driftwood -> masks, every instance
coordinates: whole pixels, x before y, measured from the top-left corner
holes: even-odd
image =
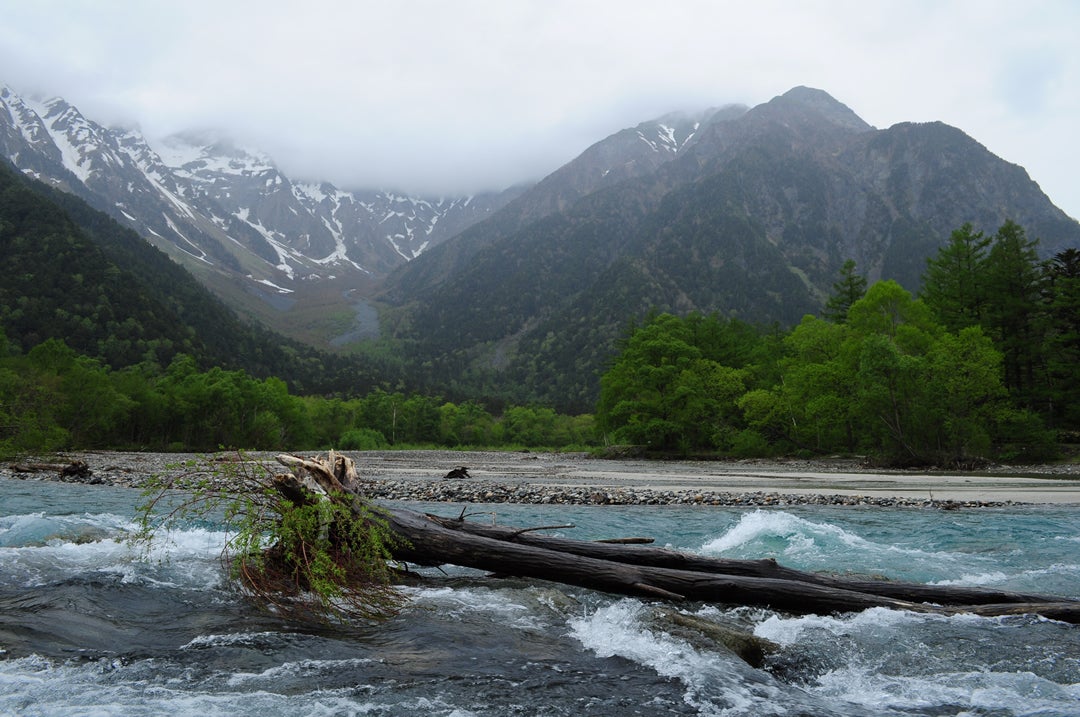
[[[444,476],[444,480],[462,479],[471,478],[469,473],[467,467],[461,466],[451,470]]]
[[[876,607],[940,614],[971,613],[986,616],[1033,614],[1080,625],[1080,600],[966,587],[925,585],[819,575],[786,568],[771,560],[737,560],[708,558],[639,544],[584,541],[538,535],[535,530],[483,525],[459,518],[446,518],[403,509],[382,507],[390,529],[404,540],[393,551],[393,557],[402,562],[433,566],[451,564],[484,570],[498,575],[540,579],[613,593],[673,601],[689,601],[763,607],[794,614],[822,614],[855,611]],[[328,460],[279,456],[277,460],[294,472],[274,477],[277,488],[291,501],[331,500],[347,502],[358,516],[367,514],[360,482],[352,459],[331,453]]]
[[[11,470],[16,473],[56,472],[61,478],[77,478],[84,479],[92,476],[92,471],[86,462],[79,460],[66,463],[15,463],[10,466]]]

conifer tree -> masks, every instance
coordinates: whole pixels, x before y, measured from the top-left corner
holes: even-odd
[[[856,273],[856,264],[854,260],[848,259],[841,267],[839,280],[833,284],[833,293],[826,302],[822,315],[831,322],[841,324],[846,322],[849,308],[866,294],[867,286],[867,278]]]
[[[1080,429],[1080,250],[1068,249],[1055,255],[1048,265],[1048,308],[1050,319],[1050,333],[1047,344],[1048,368],[1050,386],[1051,414],[1062,428]]]
[[[947,244],[940,248],[936,256],[927,260],[927,269],[923,276],[920,296],[946,329],[954,331],[981,323],[985,307],[985,292],[983,271],[992,238],[975,231],[970,223],[965,223],[962,227],[953,231]]]
[[[1045,369],[1044,340],[1046,324],[1043,306],[1044,273],[1036,251],[1038,241],[1028,239],[1023,227],[1008,219],[997,232],[985,263],[985,310],[983,323],[1003,355],[1004,380],[1014,399],[1030,408],[1043,408],[1038,394],[1042,386],[1040,375]]]

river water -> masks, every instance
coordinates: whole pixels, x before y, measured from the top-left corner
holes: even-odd
[[[147,552],[128,544],[139,494],[131,489],[0,479],[0,715],[228,717],[287,715],[444,715],[449,717],[531,715],[959,715],[1064,717],[1080,715],[1080,628],[1037,618],[939,617],[875,609],[855,614],[797,617],[735,606],[680,605],[678,611],[740,627],[781,646],[763,668],[750,667],[701,635],[666,620],[659,604],[545,583],[495,579],[465,569],[428,570],[402,613],[385,623],[313,627],[290,624],[249,606],[225,581],[218,557],[226,535],[219,524],[191,524],[160,537]],[[522,526],[574,523],[559,534],[584,539],[650,535],[661,545],[709,555],[743,558],[773,557],[792,567],[949,584],[980,585],[1080,598],[1080,505],[1033,506],[954,511],[873,508],[569,507],[497,505],[472,507],[477,519]],[[456,517],[461,506],[428,504],[416,507]]]

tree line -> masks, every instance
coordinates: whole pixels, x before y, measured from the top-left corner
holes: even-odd
[[[567,416],[543,406],[509,406],[496,411],[478,401],[374,389],[362,396],[294,396],[282,379],[217,367],[202,371],[191,354],[179,353],[164,367],[151,358],[116,370],[52,337],[24,352],[0,333],[0,455],[79,448],[213,451],[222,448],[313,450],[329,448],[352,450],[408,446],[567,447],[631,444],[659,453],[749,456],[846,453],[874,456],[885,463],[970,465],[984,459],[1043,460],[1053,455],[1061,438],[1080,433],[1080,251],[1070,249],[1042,262],[1021,226],[1008,221],[991,237],[963,225],[929,261],[917,297],[892,280],[868,285],[851,260],[844,265],[820,316],[807,315],[793,330],[767,329],[720,316],[656,314],[628,332],[601,380],[595,415]]]
[[[610,441],[643,445],[660,452],[716,452],[743,457],[785,453],[871,455],[890,465],[918,464],[971,465],[987,458],[1041,461],[1055,454],[1058,437],[1080,431],[1080,252],[1069,249],[1044,262],[1037,257],[1036,245],[1015,222],[1008,221],[991,237],[964,225],[927,263],[920,294],[916,297],[892,280],[870,285],[846,262],[820,317],[807,315],[791,332],[765,331],[714,315],[657,315],[626,338],[610,370],[603,376],[595,419]]]
[[[591,416],[563,416],[548,408],[511,406],[494,415],[476,402],[453,403],[438,397],[377,390],[355,398],[292,395],[280,378],[256,379],[243,370],[199,370],[192,355],[179,354],[164,368],[150,360],[115,371],[99,360],[79,354],[59,339],[48,339],[22,354],[0,333],[0,456],[70,449],[127,449],[173,451],[213,451],[224,448],[280,450],[369,449],[409,446],[565,447],[586,445],[594,434]]]

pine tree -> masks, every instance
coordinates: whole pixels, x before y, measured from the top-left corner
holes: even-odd
[[[1004,380],[1014,399],[1030,408],[1042,407],[1039,392],[1044,386],[1040,378],[1045,369],[1044,340],[1046,326],[1043,299],[1045,276],[1036,251],[1038,240],[1028,240],[1023,227],[1008,219],[996,234],[985,264],[985,309],[983,323],[1004,357]]]
[[[936,257],[927,259],[927,269],[923,276],[920,296],[946,329],[954,331],[981,323],[985,309],[985,292],[983,272],[992,238],[975,231],[970,223],[966,223],[960,228],[953,231],[947,244],[939,249]]]
[[[826,302],[823,312],[823,317],[834,323],[843,324],[847,319],[848,309],[865,295],[867,287],[867,278],[856,273],[856,264],[854,260],[848,259],[841,267],[839,280],[833,284],[833,293]]]
[[[1068,249],[1055,255],[1048,265],[1048,305],[1050,328],[1047,344],[1048,367],[1052,413],[1059,426],[1075,430],[1080,428],[1080,250]]]

